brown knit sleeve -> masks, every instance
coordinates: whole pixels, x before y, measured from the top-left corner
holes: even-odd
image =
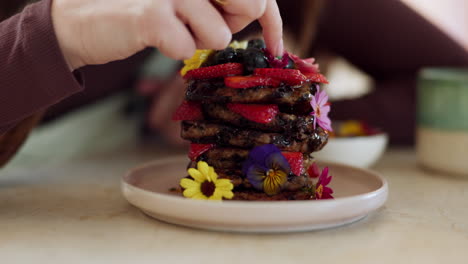
[[[50,13],[51,0],[44,0],[27,7],[20,13],[0,23],[0,135],[17,126],[19,122],[73,94],[82,90],[81,85],[70,71],[60,50],[54,31]]]

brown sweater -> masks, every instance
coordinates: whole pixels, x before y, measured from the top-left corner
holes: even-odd
[[[3,61],[0,65],[0,133],[4,133],[15,126],[22,120],[38,112],[83,89],[78,80],[71,74],[60,50],[54,33],[50,15],[50,1],[48,0],[27,7],[20,13],[0,23],[0,57]]]
[[[139,66],[149,51],[142,52],[126,60],[114,62],[99,66],[88,66],[71,73],[60,50],[54,31],[50,14],[51,0],[42,0],[37,3],[29,5],[20,13],[0,22],[0,166],[5,163],[18,148],[38,121],[46,109],[53,108],[52,114],[60,113],[101,97],[117,90],[130,87],[135,77]],[[17,0],[2,0],[13,2]]]

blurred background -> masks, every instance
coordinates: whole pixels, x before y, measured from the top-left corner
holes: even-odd
[[[299,29],[299,35],[288,40],[293,44],[309,40],[308,48],[295,47],[302,56],[315,56],[331,83],[326,88],[333,102],[332,118],[336,120],[363,120],[390,133],[390,144],[414,145],[415,109],[415,94],[417,74],[422,67],[436,65],[449,66],[468,64],[468,2],[464,0],[401,0],[408,8],[402,6],[400,1],[386,0],[372,1],[364,0],[348,1],[279,1],[285,22],[287,35],[293,32],[286,27]],[[179,124],[171,121],[171,114],[183,97],[183,83],[176,73],[181,64],[155,53],[144,52],[145,58],[143,67],[124,61],[105,66],[114,73],[111,79],[102,80],[96,87],[119,82],[119,89],[87,89],[86,93],[77,95],[50,109],[39,129],[35,130],[23,152],[28,157],[44,154],[51,143],[65,146],[55,150],[54,159],[68,159],[79,153],[87,153],[87,149],[91,150],[111,148],[128,143],[142,142],[145,147],[150,141],[173,150],[185,150],[186,146],[179,136]],[[310,27],[300,18],[295,18],[301,7],[299,3],[309,5],[304,17],[316,17],[317,28]],[[6,17],[19,9],[10,1],[0,15]],[[90,75],[99,73],[99,67],[86,67],[83,72]],[[437,49],[421,51],[424,46],[447,47],[446,50]],[[395,23],[407,25],[396,29],[403,32],[400,40],[394,26]],[[116,68],[133,66],[133,71],[120,71]],[[305,31],[314,32],[308,39],[303,35]],[[124,79],[125,74],[132,72],[133,77]],[[356,34],[350,30],[362,29]],[[425,44],[417,43],[420,37]],[[137,58],[141,65],[143,56]],[[83,130],[82,123],[88,124]],[[377,25],[381,28],[373,29]]]
[[[459,43],[468,51],[468,1],[460,0],[447,0],[443,1],[435,0],[402,0],[402,1]],[[330,67],[329,78],[334,85],[328,86],[330,97],[334,99],[349,98],[355,98],[367,93],[372,89],[372,78],[368,75],[361,71],[343,58],[339,57],[333,63]]]

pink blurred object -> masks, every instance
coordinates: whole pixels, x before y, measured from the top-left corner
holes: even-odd
[[[162,84],[163,83],[159,80],[155,79],[142,79],[137,83],[136,88],[137,92],[141,95],[146,96],[154,94],[155,92],[161,88]]]

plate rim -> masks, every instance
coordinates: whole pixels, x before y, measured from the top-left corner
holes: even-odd
[[[317,161],[321,164],[324,164],[345,167],[355,170],[361,171],[367,174],[371,174],[375,176],[380,180],[382,184],[380,187],[373,191],[345,197],[338,197],[333,199],[311,200],[299,200],[277,201],[232,201],[228,200],[220,202],[221,201],[210,201],[189,199],[179,196],[146,190],[129,183],[124,179],[129,178],[132,172],[152,166],[169,162],[169,161],[187,159],[186,155],[175,155],[173,156],[146,162],[127,170],[125,174],[121,178],[121,189],[126,199],[129,200],[125,195],[125,188],[129,188],[147,194],[152,197],[160,199],[199,204],[203,204],[205,206],[220,206],[233,208],[242,207],[255,207],[260,206],[265,207],[275,207],[282,204],[293,204],[296,206],[305,206],[310,207],[312,203],[318,205],[342,202],[342,203],[351,202],[357,199],[362,199],[377,196],[383,192],[387,192],[387,196],[384,200],[384,204],[388,197],[388,183],[384,177],[380,173],[370,169],[357,167],[341,163],[333,162]]]

